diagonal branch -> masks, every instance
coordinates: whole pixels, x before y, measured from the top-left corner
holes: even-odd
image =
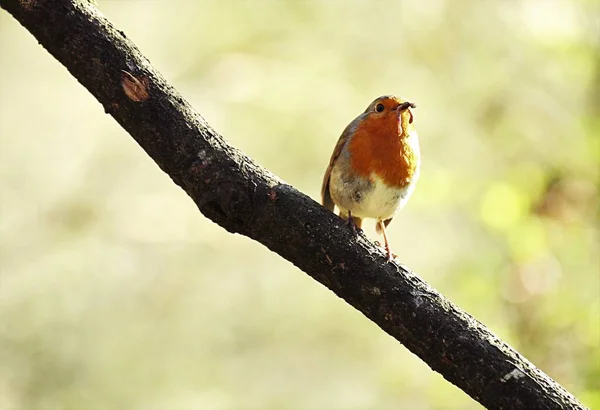
[[[241,152],[232,147],[167,83],[123,32],[119,31],[86,0],[0,0],[0,6],[14,16],[102,104],[104,108],[139,144],[165,173],[191,197],[204,215],[230,232],[248,236],[290,261],[361,312],[451,382],[489,409],[584,409],[576,398],[469,315],[450,302],[407,269],[394,263],[388,263],[384,254],[363,236],[355,237],[341,219],[262,168]]]

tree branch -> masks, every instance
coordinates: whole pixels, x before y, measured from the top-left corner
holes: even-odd
[[[384,254],[361,234],[357,239],[341,219],[259,166],[241,152],[230,146],[206,122],[163,78],[133,44],[87,1],[51,0],[0,0],[0,6],[11,14],[94,95],[104,108],[139,144],[150,156],[192,199],[204,215],[230,232],[248,236],[290,261],[360,311],[452,383],[490,409],[584,409],[583,405],[567,391],[492,333],[483,325],[446,299],[409,270],[394,263],[388,263]]]

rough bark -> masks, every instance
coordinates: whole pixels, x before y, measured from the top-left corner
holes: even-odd
[[[204,215],[230,232],[248,236],[290,261],[358,310],[451,382],[489,409],[584,409],[583,405],[562,387],[488,330],[485,326],[453,304],[405,267],[387,261],[384,254],[361,234],[357,238],[342,220],[270,173],[241,152],[230,146],[161,76],[122,31],[118,30],[87,1],[51,0],[0,0],[0,6],[11,14],[102,104],[104,108],[139,144],[164,172],[190,196]]]

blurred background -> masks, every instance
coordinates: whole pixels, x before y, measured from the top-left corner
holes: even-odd
[[[399,258],[440,291],[493,330],[592,408],[600,408],[600,237],[599,233],[600,115],[600,4],[596,1],[529,0],[496,2],[471,0],[383,1],[290,0],[168,1],[99,1],[99,9],[134,41],[155,66],[229,142],[317,201],[322,176],[336,141],[345,126],[377,96],[396,93],[416,102],[415,118],[423,154],[422,176],[411,202],[388,229]],[[103,110],[100,104],[5,11],[0,13],[0,409],[175,409],[478,409],[482,408],[335,295],[284,260],[246,237],[231,235],[202,216],[192,202]],[[377,240],[372,222],[365,227],[368,235]]]

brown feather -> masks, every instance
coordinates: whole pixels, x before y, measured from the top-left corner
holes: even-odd
[[[350,135],[353,127],[354,121],[347,126],[338,140],[335,147],[331,157],[323,179],[321,191],[321,195],[322,203],[325,207],[333,212],[335,205],[331,197],[329,189],[329,183],[332,170],[334,165]]]

